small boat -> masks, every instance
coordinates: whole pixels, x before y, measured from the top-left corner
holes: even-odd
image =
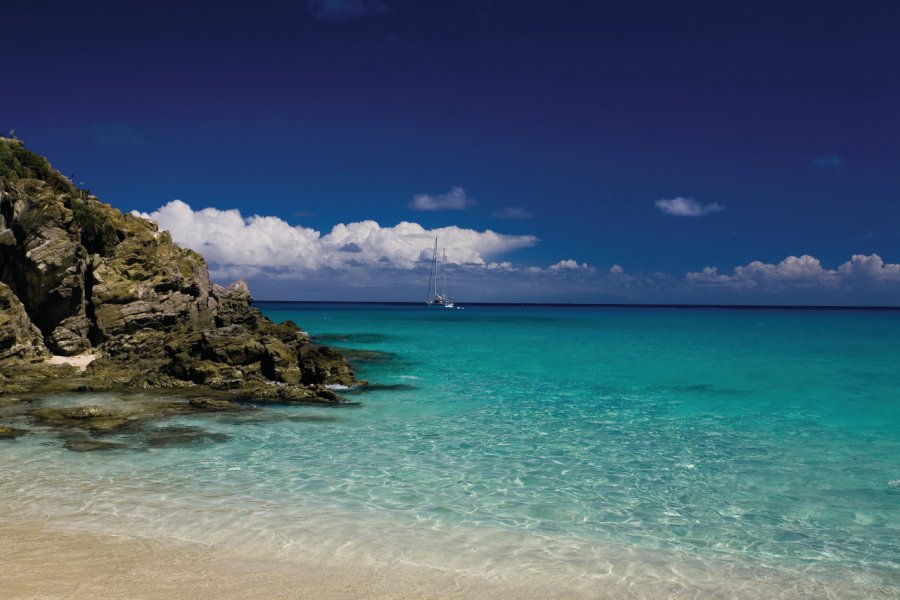
[[[444,250],[442,260],[438,262],[438,239],[435,237],[435,242],[428,288],[425,304],[430,308],[444,308],[451,309],[456,308],[454,302],[446,295],[446,274],[444,268],[446,261],[446,250]],[[440,280],[441,286],[441,290],[439,294],[438,290],[438,284]]]

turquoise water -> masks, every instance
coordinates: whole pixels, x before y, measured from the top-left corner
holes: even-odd
[[[22,513],[75,516],[88,526],[172,536],[299,556],[435,567],[502,581],[560,581],[562,597],[610,594],[619,597],[900,597],[900,312],[501,307],[470,306],[462,312],[398,305],[263,304],[261,310],[275,320],[291,319],[329,345],[372,351],[357,357],[358,375],[374,384],[369,392],[346,394],[359,406],[335,408],[280,406],[238,415],[180,418],[158,427],[193,426],[217,435],[183,446],[143,444],[130,433],[117,437],[138,449],[77,454],[41,432],[0,445],[1,501]],[[45,401],[92,404],[105,398],[81,395]]]

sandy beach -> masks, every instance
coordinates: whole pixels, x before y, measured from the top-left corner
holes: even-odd
[[[567,593],[556,597],[552,589],[499,585],[486,581],[467,581],[455,575],[399,566],[385,573],[361,566],[351,568],[259,557],[252,558],[200,543],[169,539],[163,540],[71,530],[52,523],[3,515],[0,519],[0,596],[7,600],[94,599],[308,599],[326,600],[335,599],[524,598],[570,597]]]
[[[3,519],[0,523],[0,589],[5,599],[88,599],[131,598],[154,599],[191,598],[195,599],[234,598],[420,598],[456,596],[461,590],[422,590],[413,580],[389,579],[364,569],[347,570],[335,567],[307,565],[271,560],[249,560],[198,543],[150,540],[125,536],[103,535],[56,529],[37,523],[25,524],[18,520]]]
[[[48,364],[53,365],[68,365],[76,368],[80,373],[85,371],[88,365],[96,359],[97,355],[92,353],[87,353],[74,356],[68,356],[52,355],[47,361]]]

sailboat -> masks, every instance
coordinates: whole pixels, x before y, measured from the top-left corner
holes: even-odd
[[[438,239],[435,237],[435,242],[428,288],[426,296],[426,305],[430,308],[447,308],[451,309],[455,308],[453,301],[446,295],[446,274],[444,268],[446,261],[446,250],[444,250],[442,259],[440,263],[438,261]],[[441,285],[441,290],[439,294],[438,290],[438,284],[440,279]]]

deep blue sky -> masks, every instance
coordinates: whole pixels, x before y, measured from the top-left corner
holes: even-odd
[[[22,2],[2,7],[3,89],[0,98],[0,129],[13,129],[29,146],[119,209],[150,212],[178,197],[197,210],[207,206],[275,217],[327,233],[335,224],[374,219],[385,227],[409,220],[428,228],[450,226],[538,236],[540,243],[489,259],[544,268],[566,258],[595,268],[576,284],[569,280],[552,283],[557,299],[627,299],[645,301],[828,301],[896,304],[897,282],[845,282],[811,294],[805,281],[765,293],[732,283],[673,292],[686,273],[715,265],[721,274],[756,260],[775,264],[788,256],[810,254],[832,271],[855,254],[878,254],[889,264],[900,259],[900,1],[635,1],[593,2],[328,0],[323,2]],[[408,204],[416,194],[444,194],[459,185],[477,204],[456,211],[413,211]],[[696,218],[664,214],[654,202],[680,196],[725,208]],[[255,275],[266,296],[303,296],[303,288]],[[629,291],[604,280],[613,263],[635,278]],[[500,220],[491,214],[511,206],[533,218]],[[645,283],[657,271],[677,281],[663,285]],[[391,296],[374,288],[359,298]]]

